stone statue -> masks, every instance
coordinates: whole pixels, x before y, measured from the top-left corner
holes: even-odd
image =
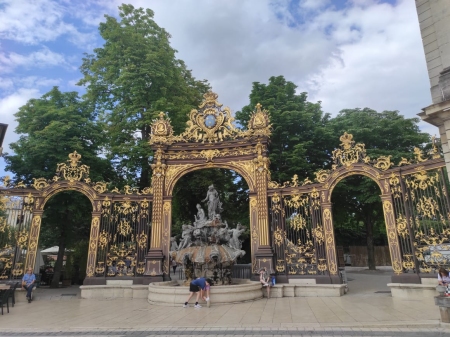
[[[229,246],[235,249],[241,249],[242,247],[242,243],[239,239],[239,236],[244,233],[246,228],[239,223],[238,223],[235,229],[229,229],[229,234],[231,234],[231,237],[229,241]]]
[[[220,228],[217,233],[217,237],[219,242],[225,244],[229,242],[230,241],[230,237],[228,225],[226,221],[224,221],[225,227]]]
[[[213,185],[210,185],[208,189],[207,195],[205,199],[201,201],[203,202],[207,201],[208,209],[208,218],[209,220],[213,220],[215,215],[218,214],[222,211],[222,207],[221,209],[222,204],[219,199],[219,195],[217,191],[215,189]]]
[[[178,243],[176,241],[176,237],[174,236],[175,237],[171,237],[170,240],[171,242],[171,246],[170,251],[174,251],[178,250],[179,246],[178,248]]]
[[[194,219],[195,219],[194,223],[194,227],[199,228],[204,227],[206,224],[207,219],[205,213],[200,204],[197,204],[196,206],[198,211],[197,214],[198,215],[194,215]]]
[[[171,237],[171,249],[170,253],[173,260],[178,264],[183,265],[186,280],[198,277],[213,277],[221,280],[223,284],[229,284],[231,281],[231,268],[237,259],[245,255],[245,251],[241,250],[242,244],[238,237],[246,230],[240,223],[233,229],[229,228],[227,221],[223,220],[220,215],[222,211],[222,204],[219,199],[219,195],[212,184],[208,189],[207,196],[203,201],[207,201],[208,209],[208,216],[205,215],[205,211],[200,204],[196,204],[197,212],[194,216],[194,222],[191,224],[183,224],[181,238],[178,248],[175,241],[175,237]]]
[[[178,250],[189,247],[191,244],[191,235],[193,231],[194,227],[190,225],[182,225],[183,232],[182,233],[182,237]]]

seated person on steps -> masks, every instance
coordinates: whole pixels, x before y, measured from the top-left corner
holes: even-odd
[[[32,298],[32,291],[35,284],[36,279],[32,269],[28,267],[27,272],[23,277],[22,280],[22,289],[26,290],[27,292],[26,298],[27,298],[29,303],[31,302]]]

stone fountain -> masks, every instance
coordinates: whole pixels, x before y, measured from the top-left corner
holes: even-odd
[[[208,189],[206,197],[202,202],[207,202],[208,212],[207,216],[200,204],[197,204],[197,213],[192,224],[184,224],[181,238],[178,244],[175,237],[171,237],[171,246],[170,257],[182,266],[185,274],[185,282],[173,281],[154,283],[149,284],[149,302],[153,304],[170,305],[180,305],[188,294],[187,286],[191,280],[200,277],[211,278],[214,282],[211,292],[211,300],[215,303],[233,303],[249,301],[262,298],[261,283],[248,280],[232,279],[232,266],[236,263],[237,259],[245,255],[240,237],[247,229],[239,223],[233,228],[229,227],[227,221],[221,219],[222,207],[218,193],[212,184]]]
[[[197,213],[192,224],[187,224],[182,226],[183,231],[179,245],[172,237],[171,257],[177,264],[182,265],[185,272],[185,278],[187,285],[193,278],[202,277],[211,278],[215,284],[231,284],[231,268],[237,259],[245,255],[245,251],[241,250],[242,244],[240,237],[245,231],[246,228],[239,223],[233,228],[229,227],[226,220],[222,220],[220,214],[223,211],[219,196],[213,185],[208,188],[207,196],[202,202],[207,201],[208,209],[208,215],[206,215],[200,204],[197,204]]]

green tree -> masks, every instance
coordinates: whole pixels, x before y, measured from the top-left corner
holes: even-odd
[[[196,81],[183,62],[175,57],[176,52],[169,44],[170,35],[153,20],[154,12],[149,9],[136,9],[131,5],[122,4],[119,8],[120,21],[113,17],[106,15],[106,22],[100,24],[99,31],[105,42],[102,48],[95,49],[94,54],[85,56],[81,68],[84,77],[78,84],[87,86],[87,98],[94,103],[107,132],[108,138],[108,158],[113,160],[116,171],[130,184],[134,183],[140,174],[138,184],[141,189],[150,185],[150,171],[149,160],[153,155],[148,143],[151,123],[160,111],[169,112],[175,132],[179,132],[184,128],[188,113],[200,103],[202,96],[209,88],[206,81]]]
[[[346,132],[353,135],[353,141],[365,144],[367,155],[373,158],[391,155],[391,161],[398,163],[402,157],[411,159],[414,147],[420,147],[430,141],[430,135],[421,132],[417,124],[420,120],[416,118],[406,118],[397,111],[384,111],[380,113],[368,108],[362,109],[344,109],[330,122],[329,127],[335,136],[333,144],[334,149],[339,146],[339,136]],[[380,196],[381,190],[374,181],[369,178],[361,176],[353,176],[347,178],[336,186],[332,194],[334,224],[341,236],[346,235],[352,230],[350,241],[366,236],[367,240],[369,269],[375,269],[374,243],[385,230],[384,218]]]
[[[55,195],[49,199],[45,206],[42,218],[40,241],[41,241],[41,246],[46,247],[58,246],[59,250],[57,256],[54,269],[54,275],[52,280],[51,287],[58,287],[61,274],[64,269],[64,273],[72,273],[67,264],[69,257],[66,255],[66,268],[63,267],[63,261],[66,250],[70,250],[77,245],[80,240],[89,240],[92,207],[91,203],[87,197],[78,192],[72,191],[65,191]]]
[[[283,76],[270,77],[268,85],[254,81],[249,104],[236,113],[236,120],[243,126],[247,125],[252,111],[257,103],[261,103],[264,109],[268,110],[273,128],[269,150],[271,176],[273,180],[281,182],[290,180],[296,173],[302,181],[306,177],[313,177],[313,172],[322,168],[325,164],[330,162],[330,145],[332,137],[330,130],[327,125],[331,116],[323,113],[320,103],[307,102],[307,93],[296,94],[296,84],[286,80]]]
[[[66,162],[69,154],[75,150],[82,155],[82,162],[90,167],[90,177],[92,181],[106,181],[115,179],[115,175],[108,160],[99,157],[104,139],[102,129],[95,121],[96,116],[93,111],[92,107],[88,102],[81,100],[76,92],[62,92],[56,87],[38,99],[31,99],[15,114],[18,124],[15,132],[21,135],[18,141],[9,145],[15,155],[5,155],[6,164],[6,170],[13,172],[15,181],[23,181],[29,184],[33,182],[32,177],[50,179],[55,175],[56,168],[58,163]],[[43,216],[41,234],[42,242],[50,246],[59,245],[59,251],[52,286],[58,286],[59,277],[62,267],[64,250],[78,240],[88,235],[90,224],[89,215],[92,208],[86,197],[74,192],[67,192],[55,196],[48,201]]]

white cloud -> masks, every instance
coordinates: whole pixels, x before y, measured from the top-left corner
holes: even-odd
[[[57,38],[63,35],[67,35],[69,40],[79,46],[84,48],[86,44],[91,43],[95,35],[94,32],[85,33],[76,28],[73,24],[64,19],[67,16],[73,16],[80,8],[76,5],[80,2],[73,2],[71,7],[68,3],[52,0],[3,0],[0,10],[0,38],[14,41],[30,45],[35,45],[42,42],[53,41]]]
[[[16,92],[12,93],[6,97],[0,98],[0,122],[8,125],[8,130],[7,130],[3,144],[4,152],[10,152],[9,144],[18,140],[19,137],[14,131],[17,126],[14,115],[22,105],[23,106],[29,99],[38,97],[41,95],[38,89],[24,88],[19,88]],[[0,166],[0,172],[3,170]],[[3,159],[0,161],[3,163]]]
[[[43,88],[47,88],[60,85],[62,81],[61,78],[50,78],[35,76],[19,77],[13,76],[15,77],[4,78],[0,77],[0,87],[3,91],[3,96],[5,96],[14,93],[18,88],[25,89],[35,89],[43,87]]]
[[[316,10],[322,8],[330,3],[330,0],[302,0],[300,3],[300,7],[305,9]]]
[[[397,110],[409,117],[415,117],[421,108],[431,104],[428,77],[414,1],[400,0],[395,5],[383,4],[376,0],[361,0],[347,1],[347,8],[337,9],[330,0],[301,0],[295,8],[289,7],[289,2],[284,0],[233,0],[221,1],[199,0],[128,0],[136,7],[148,7],[155,11],[155,21],[172,35],[171,43],[197,79],[207,79],[219,96],[219,100],[236,111],[248,103],[253,81],[268,83],[268,77],[282,75],[299,86],[299,91],[308,91],[312,101],[321,100],[325,111],[335,114],[343,108],[368,107],[378,110]],[[55,83],[72,88],[74,73],[64,73],[75,60],[43,46],[41,42],[70,40],[88,52],[100,21],[104,21],[103,14],[118,16],[117,8],[123,0],[88,0],[81,2],[69,0],[6,0],[4,9],[0,9],[0,38],[13,39],[18,43],[37,45],[27,56],[11,51],[0,54],[0,67],[7,69],[27,69],[27,72],[1,82],[0,87],[12,95],[15,88],[38,88],[44,90],[43,79],[34,73],[35,68],[48,67],[61,69],[56,81],[47,74],[49,87]],[[17,76],[24,79],[17,83]]]
[[[76,69],[68,63],[63,55],[58,53],[53,52],[45,47],[40,50],[31,53],[27,55],[24,55],[13,52],[8,53],[4,53],[0,52],[0,72],[6,73],[11,72],[17,67],[36,68],[62,66],[73,69]]]
[[[401,2],[395,7],[388,5],[369,5],[366,0],[364,9],[360,7],[354,7],[344,12],[326,12],[316,18],[310,25],[322,30],[333,21],[334,27],[330,38],[337,42],[340,50],[340,62],[333,61],[325,68],[312,77],[315,81],[316,86],[312,92],[312,98],[323,101],[323,105],[326,110],[334,113],[344,108],[363,107],[370,107],[377,110],[398,110],[409,117],[415,117],[422,107],[431,104],[425,60],[418,24],[411,19],[417,16],[414,3],[406,1]]]
[[[249,102],[248,98],[254,81],[267,83],[269,76],[284,75],[286,79],[295,82],[301,91],[309,92],[310,100],[321,100],[325,111],[334,115],[343,108],[369,107],[379,110],[397,110],[409,117],[415,117],[421,108],[431,104],[426,66],[414,2],[409,0],[400,1],[394,6],[374,0],[348,2],[349,7],[337,10],[329,0],[316,1],[302,0],[293,14],[288,1],[263,1],[257,0],[216,2],[205,0],[188,1],[132,0],[134,7],[149,7],[155,11],[155,21],[172,35],[171,45],[179,51],[178,57],[184,60],[195,76],[200,79],[207,78],[219,96],[219,100],[236,111]],[[297,25],[290,25],[296,17],[305,20]]]

